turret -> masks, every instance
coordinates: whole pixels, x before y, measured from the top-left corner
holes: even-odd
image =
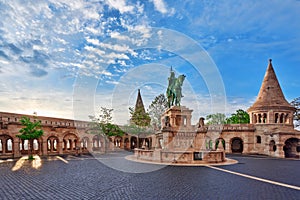
[[[293,125],[293,115],[295,108],[288,103],[284,96],[277,78],[274,69],[272,65],[272,60],[270,59],[259,93],[255,102],[248,110],[250,117],[250,124],[274,124],[276,123],[281,124]]]

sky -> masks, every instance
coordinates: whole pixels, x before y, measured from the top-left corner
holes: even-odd
[[[183,1],[165,0],[145,0],[141,1],[121,0],[46,0],[34,1],[0,0],[0,111],[27,114],[35,112],[41,116],[57,117],[82,120],[88,120],[88,115],[98,115],[101,107],[114,108],[113,117],[115,123],[126,124],[130,117],[128,108],[135,105],[138,89],[140,89],[146,110],[156,96],[166,92],[171,66],[177,76],[182,74],[186,75],[183,85],[183,96],[181,104],[193,110],[193,123],[197,122],[199,117],[218,112],[228,115],[238,109],[247,109],[253,104],[258,93],[270,58],[286,98],[289,102],[300,95],[299,69],[300,65],[300,0],[247,0],[187,0]]]

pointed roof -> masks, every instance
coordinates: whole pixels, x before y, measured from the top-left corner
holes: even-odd
[[[264,109],[277,108],[284,108],[290,110],[294,109],[286,100],[282,91],[279,83],[272,65],[272,59],[269,59],[269,63],[262,83],[259,93],[255,102],[248,110],[248,111]]]
[[[140,93],[140,89],[138,89],[138,94],[135,107],[135,111],[138,109],[142,109],[142,112],[145,112],[145,110],[142,98]]]

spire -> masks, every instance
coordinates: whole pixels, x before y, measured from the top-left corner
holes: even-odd
[[[142,113],[143,111],[145,114],[145,110],[142,98],[140,93],[140,89],[138,89],[138,94],[135,107],[135,111],[139,109],[142,109]]]
[[[278,107],[291,109],[292,107],[286,100],[284,96],[279,83],[272,65],[272,59],[269,59],[269,63],[262,83],[258,96],[255,102],[248,110],[249,111],[260,109],[264,109],[274,107],[278,108],[280,108]]]

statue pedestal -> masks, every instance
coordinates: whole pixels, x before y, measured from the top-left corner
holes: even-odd
[[[163,128],[167,128],[172,127],[172,129],[184,129],[189,130],[192,128],[191,124],[191,120],[192,116],[191,114],[193,111],[184,106],[172,106],[172,107],[165,111],[165,113],[163,114],[161,119]]]

